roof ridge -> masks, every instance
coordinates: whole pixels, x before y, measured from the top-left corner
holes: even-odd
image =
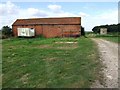
[[[69,18],[82,18],[80,17],[47,17],[45,18],[32,18],[20,19],[16,19],[19,20],[26,20],[31,19],[29,20],[34,19],[56,19]]]
[[[57,18],[34,18],[22,19],[18,19],[11,25],[23,25],[36,24],[81,24],[81,17],[59,17]]]

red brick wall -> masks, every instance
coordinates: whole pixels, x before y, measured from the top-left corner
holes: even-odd
[[[17,36],[17,28],[35,28],[35,35],[38,36],[36,35],[41,35],[41,34],[47,38],[54,37],[61,37],[72,36],[81,35],[81,28],[80,27],[82,26],[78,25],[36,25],[34,26],[13,26],[13,32],[14,36]]]
[[[60,27],[59,29],[59,25],[44,25],[43,28],[43,34],[46,38],[55,37],[61,37],[62,35],[61,31],[62,31]]]
[[[80,27],[82,26],[78,25],[44,25],[43,28],[43,35],[48,38],[51,37],[58,37],[71,36],[81,35],[81,34],[80,30],[81,32]]]
[[[81,28],[80,27],[82,26],[78,25],[67,25],[63,26],[62,32],[63,36],[64,37],[68,36],[72,36],[81,35]]]
[[[17,26],[12,26],[13,35],[16,37],[17,37]]]

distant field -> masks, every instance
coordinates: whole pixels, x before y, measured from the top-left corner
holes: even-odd
[[[91,39],[82,37],[80,38],[49,38],[51,39],[39,38],[30,39],[24,38],[17,38],[7,39],[3,40],[3,48],[2,52],[3,66],[2,68],[3,72],[3,88],[8,88],[6,87],[13,88],[34,88],[34,87],[38,88],[42,88],[46,87],[51,88],[57,88],[55,87],[61,88],[70,87],[74,88],[77,87],[81,88],[90,87],[94,80],[99,78],[99,71],[101,66],[99,61],[98,58],[97,49],[95,44]]]

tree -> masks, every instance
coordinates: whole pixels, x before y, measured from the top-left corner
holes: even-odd
[[[85,36],[85,32],[84,27],[81,26],[81,35],[84,36]]]
[[[91,30],[95,33],[99,33],[100,31],[100,30],[99,26],[96,26]]]
[[[1,30],[2,30],[2,36],[4,37],[8,37],[12,36],[12,29],[11,28],[7,26],[3,26]]]

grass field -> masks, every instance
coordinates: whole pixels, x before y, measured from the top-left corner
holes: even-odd
[[[95,43],[88,38],[84,38],[83,37],[79,38],[52,38],[48,39],[42,38],[35,38],[31,39],[23,38],[15,38],[7,39],[3,40],[2,60],[3,62],[2,66],[3,74],[2,72],[3,82],[3,88],[8,88],[6,87],[13,88],[20,88],[18,87],[25,88],[35,88],[33,87],[40,88],[65,88],[69,87],[74,88],[80,87],[78,88],[85,88],[85,87],[89,88],[91,84],[92,84],[94,80],[99,78],[99,71],[101,66],[99,61],[98,58],[97,49]]]

